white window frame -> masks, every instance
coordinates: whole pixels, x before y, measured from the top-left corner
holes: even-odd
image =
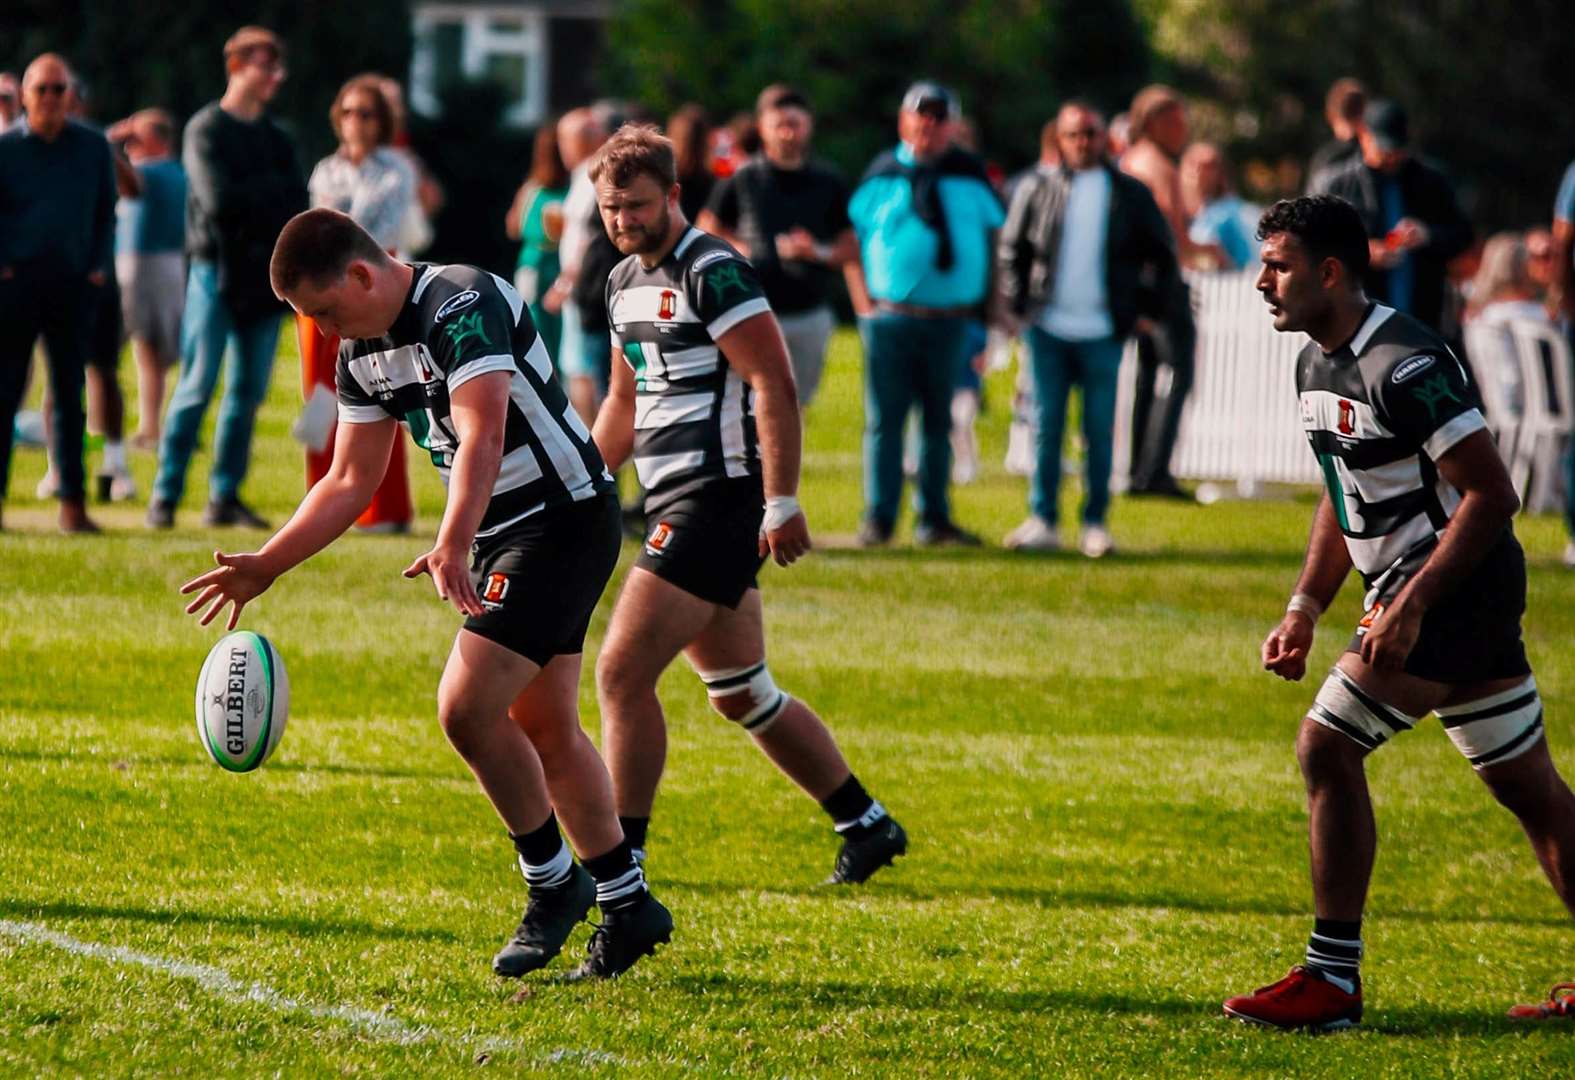
[[[416,45],[411,67],[410,98],[412,108],[426,117],[437,117],[441,107],[435,84],[434,59],[426,43],[433,29],[444,23],[461,25],[460,72],[468,79],[484,79],[488,58],[498,55],[520,56],[524,61],[524,77],[501,117],[506,125],[521,128],[539,123],[547,113],[548,75],[548,18],[542,11],[522,5],[422,4],[416,5],[411,22]],[[489,24],[501,20],[518,21],[518,30],[500,31]]]

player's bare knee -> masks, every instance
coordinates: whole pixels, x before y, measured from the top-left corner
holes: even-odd
[[[654,684],[635,672],[633,665],[626,662],[614,652],[604,652],[598,658],[596,668],[596,682],[599,700],[616,703],[629,700],[654,691]]]
[[[458,696],[442,695],[439,702],[438,715],[439,724],[450,743],[460,755],[468,760],[473,754],[479,752],[482,741],[483,726],[485,721],[481,714]]]
[[[784,712],[792,698],[776,686],[765,661],[743,667],[696,672],[706,687],[708,698],[713,709],[752,734],[759,735],[769,728]]]

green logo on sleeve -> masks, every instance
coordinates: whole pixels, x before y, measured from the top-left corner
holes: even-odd
[[[1450,385],[1446,373],[1440,372],[1418,384],[1412,391],[1414,398],[1427,407],[1430,419],[1436,419],[1440,406],[1446,401],[1460,403],[1461,399]]]
[[[741,266],[735,262],[729,261],[706,274],[705,284],[712,292],[712,300],[719,306],[725,303],[727,297],[735,291],[743,294],[747,297],[753,290],[748,282],[744,279]]]
[[[480,341],[481,346],[491,348],[492,344],[484,326],[480,312],[472,312],[466,315],[460,316],[445,324],[445,330],[450,337],[456,352],[460,351],[466,342],[474,338]]]

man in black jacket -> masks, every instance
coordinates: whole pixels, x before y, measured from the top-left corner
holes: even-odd
[[[26,70],[22,85],[27,117],[0,140],[0,502],[7,486],[14,416],[23,396],[35,341],[42,334],[47,347],[52,406],[51,451],[58,472],[59,524],[67,532],[97,531],[85,512],[82,446],[84,423],[82,400],[87,343],[83,331],[109,283],[103,268],[112,256],[116,191],[109,147],[102,134],[68,118],[66,105],[72,77],[63,57],[48,52],[36,58]]]
[[[1030,517],[1006,537],[1006,546],[1022,550],[1052,550],[1060,546],[1056,530],[1061,451],[1067,402],[1073,384],[1082,386],[1084,435],[1087,443],[1087,483],[1078,548],[1088,557],[1101,557],[1113,546],[1105,524],[1108,509],[1118,371],[1125,339],[1142,315],[1163,315],[1161,301],[1185,303],[1168,225],[1144,183],[1113,168],[1105,156],[1104,117],[1089,104],[1073,101],[1062,107],[1055,123],[1060,164],[1039,167],[1016,187],[998,246],[999,312],[1010,330],[1027,323],[1037,408],[1037,457],[1031,488]]]
[[[245,26],[230,38],[223,50],[229,79],[224,97],[196,112],[186,127],[183,161],[188,179],[186,248],[190,263],[182,336],[183,352],[180,378],[168,409],[158,471],[146,520],[154,528],[171,528],[202,419],[213,393],[227,342],[236,351],[219,416],[205,525],[267,527],[237,495],[247,469],[256,412],[265,398],[274,359],[282,309],[269,284],[268,267],[274,243],[286,221],[307,207],[307,193],[291,139],[264,111],[285,77],[283,44],[270,30]]]
[[[1472,227],[1460,209],[1451,183],[1438,171],[1417,158],[1410,150],[1408,117],[1400,104],[1381,98],[1368,103],[1357,131],[1360,156],[1314,179],[1313,192],[1334,194],[1356,206],[1369,235],[1370,263],[1364,284],[1368,296],[1414,317],[1448,338],[1455,328],[1444,326],[1447,263],[1471,244]]]

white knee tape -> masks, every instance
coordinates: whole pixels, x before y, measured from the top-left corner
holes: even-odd
[[[707,688],[708,696],[714,704],[718,699],[748,693],[751,708],[735,721],[746,730],[757,734],[769,727],[780,716],[791,698],[776,686],[765,661],[745,667],[697,673]]]
[[[1308,715],[1315,721],[1350,738],[1368,750],[1375,749],[1394,735],[1415,726],[1417,719],[1380,702],[1364,691],[1347,675],[1336,666],[1330,673],[1316,696]]]
[[[1479,769],[1513,759],[1536,746],[1543,728],[1543,708],[1534,678],[1530,676],[1519,686],[1476,701],[1437,710],[1441,721],[1458,749],[1474,767]]]

